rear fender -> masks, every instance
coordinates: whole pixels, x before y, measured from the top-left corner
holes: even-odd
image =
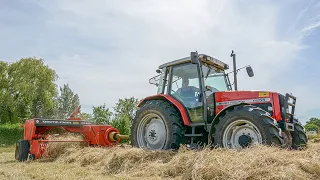
[[[249,105],[251,104],[245,103],[241,103],[232,105],[226,107],[217,114],[211,123],[210,129],[209,132],[209,142],[213,141],[212,140],[212,134],[213,134],[215,129],[214,128],[215,125],[219,122],[219,118],[224,114],[225,114],[226,111],[233,108],[237,106]]]
[[[189,126],[190,126],[190,122],[188,117],[187,112],[183,105],[178,101],[172,97],[168,95],[162,94],[158,94],[156,95],[147,97],[140,101],[139,105],[137,106],[139,107],[143,106],[147,101],[154,100],[165,100],[169,102],[175,106],[179,111],[181,115],[184,125]]]

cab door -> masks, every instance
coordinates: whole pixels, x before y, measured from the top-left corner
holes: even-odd
[[[205,96],[204,94],[205,101],[204,99],[206,114],[205,114],[207,121],[207,122],[211,122],[214,118],[216,113],[215,110],[215,101],[216,103],[215,97],[215,93],[218,92],[225,91],[229,91],[227,80],[223,70],[220,70],[212,66],[210,66],[206,64],[202,64],[201,66],[203,75],[203,84],[202,82]]]
[[[171,67],[169,86],[169,94],[181,103],[186,109],[190,118],[191,122],[203,122],[203,100],[201,83],[200,78],[199,68],[198,64],[187,63],[185,64],[176,65]]]

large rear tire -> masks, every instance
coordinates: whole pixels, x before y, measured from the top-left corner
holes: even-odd
[[[181,116],[179,111],[171,104],[165,101],[159,100],[148,101],[140,110],[138,110],[134,120],[131,127],[131,142],[134,147],[144,148],[149,149],[155,150],[178,149],[183,142],[185,130]]]
[[[280,146],[284,143],[280,135],[280,130],[277,126],[276,121],[265,111],[255,106],[249,105],[240,105],[227,110],[224,115],[219,116],[218,123],[214,125],[213,132],[209,132],[212,136],[213,144],[215,146],[227,148],[232,149],[239,149],[253,146],[259,144]]]
[[[25,161],[29,158],[28,157],[30,146],[28,142],[28,141],[20,139],[21,140],[18,140],[16,144],[15,155],[15,159],[18,161]]]
[[[307,146],[308,138],[304,129],[301,123],[296,119],[294,121],[294,131],[291,131],[292,141],[292,148],[296,150],[299,150],[305,148]]]

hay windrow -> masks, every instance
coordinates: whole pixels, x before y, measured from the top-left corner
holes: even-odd
[[[42,164],[51,163],[59,168],[59,165],[68,167],[71,166],[75,169],[80,169],[84,168],[86,175],[94,177],[98,176],[102,179],[108,178],[115,179],[320,179],[320,143],[315,143],[311,142],[305,150],[296,151],[294,150],[286,150],[273,147],[258,146],[253,148],[242,150],[211,149],[207,148],[200,150],[189,150],[182,146],[179,151],[153,151],[135,148],[130,146],[100,147],[85,147],[80,143],[52,143],[47,147],[46,158],[51,161],[39,160],[30,163],[26,166],[32,166],[37,163],[44,163]],[[84,137],[78,135],[66,133],[58,136],[51,136],[50,139],[60,139],[79,140]],[[83,169],[79,174],[83,173]]]
[[[59,155],[66,153],[66,149],[73,147],[76,148],[80,148],[86,146],[86,142],[52,142],[48,143],[46,150],[43,156],[43,159],[46,160],[52,160],[56,159]],[[81,134],[71,133],[59,130],[57,131],[50,132],[50,137],[49,135],[48,140],[83,140],[85,139],[83,135]],[[57,132],[60,134],[55,134]]]
[[[314,143],[320,143],[320,138],[316,138],[312,140]]]
[[[299,151],[289,150],[284,150],[274,147],[259,146],[254,148],[239,151],[222,149],[204,149],[200,151],[188,150],[182,148],[179,152],[167,151],[152,151],[128,147],[129,146],[120,147],[120,146],[109,148],[100,148],[86,147],[82,148],[78,146],[64,148],[64,150],[59,149],[55,162],[60,163],[74,164],[81,167],[85,167],[97,171],[105,176],[123,177],[132,178],[146,178],[157,177],[163,179],[169,178],[180,179],[319,179],[320,175],[320,143],[311,143],[306,150]]]

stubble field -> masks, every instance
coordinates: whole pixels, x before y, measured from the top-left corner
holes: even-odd
[[[262,146],[239,151],[220,149],[205,149],[197,151],[193,150],[188,150],[182,147],[178,152],[166,151],[162,152],[156,151],[150,151],[123,146],[111,148],[97,148],[81,147],[77,144],[57,144],[50,148],[52,154],[51,158],[45,158],[37,161],[17,162],[14,159],[14,147],[8,148],[0,148],[0,179],[34,179],[38,180],[99,179],[320,179],[320,143],[312,139],[307,148],[301,151],[285,150],[274,147],[266,147]]]

